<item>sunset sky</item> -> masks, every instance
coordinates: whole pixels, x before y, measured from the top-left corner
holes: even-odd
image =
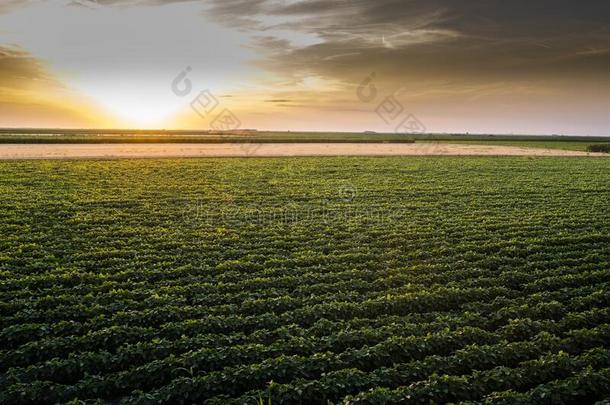
[[[0,127],[44,127],[93,128],[97,127],[207,129],[218,114],[228,108],[245,128],[288,130],[376,131],[393,132],[398,122],[383,120],[375,111],[390,96],[402,107],[402,114],[412,114],[431,132],[610,135],[610,0],[536,0],[308,0],[149,0],[0,0]],[[191,104],[205,89],[215,100],[209,112],[197,114]],[[359,85],[369,77],[376,91]]]

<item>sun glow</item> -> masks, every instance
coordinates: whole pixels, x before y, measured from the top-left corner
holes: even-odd
[[[239,85],[245,60],[251,57],[250,52],[241,46],[248,39],[203,19],[198,6],[191,3],[184,3],[145,7],[119,7],[101,6],[82,1],[79,5],[66,1],[35,2],[28,6],[0,16],[0,43],[13,43],[43,62],[51,74],[67,86],[115,116],[127,126],[148,127],[162,127],[170,118],[186,108],[199,90],[210,89],[218,94]],[[172,81],[187,65],[192,68],[189,78],[193,87],[192,93],[182,96],[175,95],[171,87]],[[168,24],[172,21],[181,21],[181,24]]]

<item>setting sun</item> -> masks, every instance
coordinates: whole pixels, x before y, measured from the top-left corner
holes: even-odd
[[[0,17],[0,42],[18,44],[19,49],[38,59],[41,67],[62,86],[80,95],[115,117],[119,125],[130,127],[157,127],[172,123],[171,118],[188,107],[190,99],[178,97],[172,92],[171,85],[175,77],[187,66],[193,67],[188,78],[194,86],[191,98],[195,96],[195,90],[208,88],[219,94],[247,84],[246,61],[253,53],[241,46],[245,41],[244,35],[234,32],[201,17],[197,7],[187,2],[154,7],[123,6],[119,7],[103,7],[93,1],[32,2]],[[178,20],[182,24],[169,26],[168,21]]]

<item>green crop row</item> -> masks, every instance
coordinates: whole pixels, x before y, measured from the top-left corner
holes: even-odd
[[[554,403],[593,402],[610,397],[608,386],[610,323],[610,161],[600,158],[424,158],[185,159],[181,160],[57,161],[0,162],[0,403],[253,403],[289,404],[443,402],[486,403]]]

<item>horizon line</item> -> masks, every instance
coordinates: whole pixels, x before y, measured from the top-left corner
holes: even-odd
[[[610,138],[610,135],[590,135],[535,133],[496,133],[488,132],[482,133],[460,132],[434,132],[412,133],[381,132],[372,130],[352,131],[306,130],[284,130],[266,129],[248,128],[229,130],[197,129],[176,129],[158,128],[150,129],[128,128],[107,128],[101,127],[97,128],[53,127],[0,127],[0,134],[18,133],[22,134],[37,133],[45,134],[82,132],[91,134],[98,133],[116,134],[116,135],[128,133],[148,133],[161,132],[170,134],[174,133],[191,134],[225,134],[249,132],[264,133],[296,133],[319,134],[327,133],[330,134],[365,134],[417,136],[489,136],[526,137],[524,136],[556,138],[560,137],[581,138]]]

